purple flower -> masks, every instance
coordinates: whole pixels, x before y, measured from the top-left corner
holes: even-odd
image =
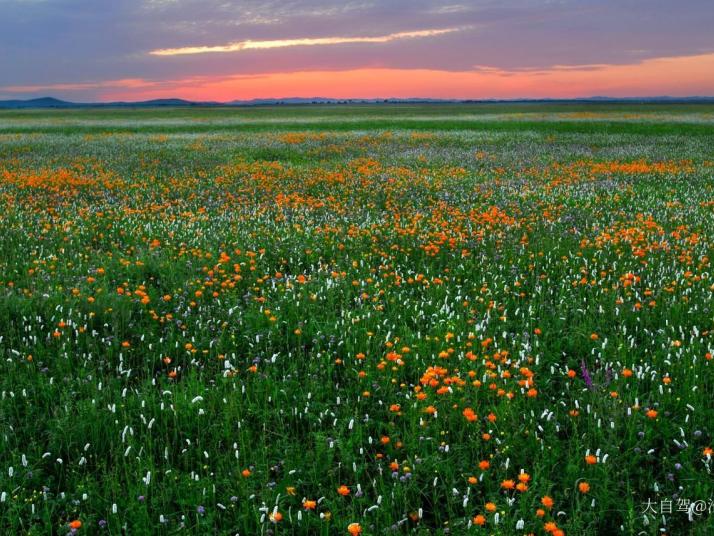
[[[102,519],[98,521],[98,524],[100,528],[105,528],[107,525],[107,521],[103,519]]]
[[[586,385],[589,390],[593,390],[594,389],[594,385],[592,381],[592,379],[587,368],[584,360],[582,360],[581,363],[581,367],[582,375]]]
[[[197,510],[197,513],[201,515],[205,514],[205,507],[201,505],[199,505],[196,510]]]

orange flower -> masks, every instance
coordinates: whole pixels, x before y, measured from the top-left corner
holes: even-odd
[[[531,478],[529,474],[527,473],[520,473],[518,476],[518,480],[523,483],[525,483],[529,482]]]
[[[585,460],[588,465],[592,465],[597,463],[597,459],[596,456],[592,455],[586,455],[585,458]]]
[[[479,462],[479,468],[484,471],[488,469],[490,466],[490,462],[486,460],[483,460]]]
[[[541,498],[541,504],[545,507],[549,509],[554,505],[554,501],[551,497],[546,495]]]
[[[82,527],[82,522],[79,520],[74,520],[69,523],[69,527],[72,529],[78,529]]]
[[[544,530],[547,532],[552,533],[556,530],[557,530],[557,524],[551,521],[544,524]]]
[[[515,482],[512,480],[508,479],[501,482],[501,488],[509,490],[512,490],[515,486]]]
[[[346,496],[350,494],[350,492],[349,488],[345,485],[341,485],[337,490],[338,494],[339,494],[342,496]]]
[[[714,453],[714,452],[711,447],[707,447],[703,449],[703,455],[706,456],[712,456]]]
[[[497,508],[494,502],[489,502],[485,504],[485,509],[489,512],[495,512]]]
[[[581,493],[584,494],[588,493],[590,490],[590,484],[584,481],[579,483],[578,488]]]
[[[652,409],[651,409],[646,412],[646,416],[651,419],[655,419],[657,417],[658,413],[656,410]]]
[[[317,504],[318,503],[314,500],[310,500],[306,499],[303,502],[303,506],[305,510],[313,510],[316,508]]]
[[[483,526],[486,522],[486,518],[483,515],[479,514],[473,518],[473,523],[479,526]]]
[[[283,517],[283,515],[279,512],[275,512],[270,514],[269,518],[271,522],[276,523],[282,521]]]
[[[350,523],[347,528],[348,533],[352,536],[357,536],[361,534],[362,532],[362,528],[360,524],[358,523]]]
[[[251,472],[249,469],[244,469],[241,473],[243,477],[247,478],[247,477],[251,476],[252,473]]]

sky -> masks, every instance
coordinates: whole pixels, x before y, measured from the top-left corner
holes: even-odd
[[[0,0],[0,99],[50,96],[83,102],[169,98],[217,101],[295,97],[367,98],[403,98],[414,97],[483,99],[714,95],[714,0],[407,0],[369,1],[294,0],[272,1],[236,0]]]

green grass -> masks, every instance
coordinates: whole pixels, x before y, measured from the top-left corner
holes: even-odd
[[[363,534],[544,534],[545,528],[570,534],[709,534],[714,528],[712,462],[704,450],[712,446],[714,321],[712,266],[714,227],[714,107],[703,105],[407,105],[0,112],[0,533],[66,534],[75,519],[85,534],[346,534],[349,523],[359,523]],[[679,500],[703,501],[705,508],[690,521]],[[505,489],[522,474],[527,490]],[[658,514],[643,511],[651,500]],[[673,512],[658,513],[670,501]]]

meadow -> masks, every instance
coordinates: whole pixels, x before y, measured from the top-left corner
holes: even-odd
[[[318,534],[673,535],[714,533],[714,308],[714,105],[637,105],[477,104],[18,111],[0,112],[0,534]]]

